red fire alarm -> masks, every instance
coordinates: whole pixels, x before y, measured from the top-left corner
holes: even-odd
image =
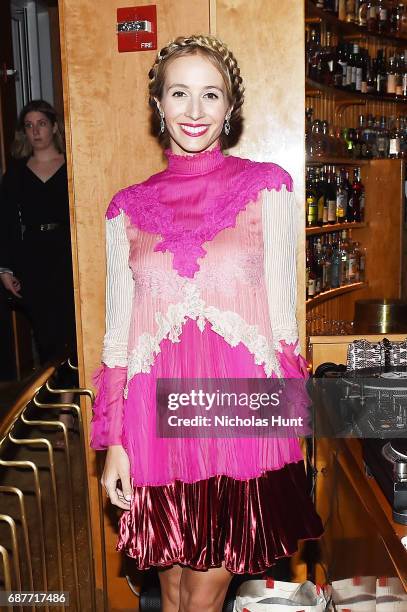
[[[123,52],[152,50],[157,49],[157,17],[155,4],[146,6],[121,8],[117,8],[117,23],[118,45],[118,51]]]

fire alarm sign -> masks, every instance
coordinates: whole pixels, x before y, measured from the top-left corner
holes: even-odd
[[[149,50],[153,50],[157,49],[157,17],[155,4],[146,6],[121,8],[117,8],[117,24],[118,46],[119,52],[123,52]]]

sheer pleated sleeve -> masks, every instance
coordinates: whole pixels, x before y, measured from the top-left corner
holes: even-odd
[[[134,288],[134,284],[131,271],[129,267],[129,242],[126,234],[124,213],[121,211],[118,215],[106,221],[106,328],[103,345],[102,363],[93,376],[93,382],[97,390],[96,398],[93,409],[93,416],[91,424],[91,447],[97,450],[103,450],[110,446],[122,443],[123,407],[123,391],[126,384],[127,372],[127,349]]]
[[[283,376],[296,378],[308,376],[306,362],[300,353],[296,312],[297,286],[296,261],[296,251],[298,231],[298,217],[294,193],[289,191],[283,186],[280,191],[272,190],[263,190],[262,195],[262,216],[264,251],[264,265],[270,317],[275,348],[280,354],[280,362]]]

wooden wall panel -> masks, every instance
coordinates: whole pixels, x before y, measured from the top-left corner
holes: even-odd
[[[66,126],[67,132],[72,234],[74,258],[80,380],[81,386],[91,386],[91,374],[99,364],[104,330],[104,289],[105,285],[104,214],[111,196],[119,189],[144,179],[164,167],[164,161],[157,143],[149,133],[149,111],[147,101],[147,73],[155,58],[156,51],[119,54],[117,50],[116,27],[116,11],[117,7],[152,4],[148,1],[108,0],[96,3],[92,0],[59,0]],[[158,43],[160,47],[176,36],[209,31],[209,2],[205,0],[156,0],[158,20]],[[109,609],[136,609],[137,600],[128,587],[124,578],[120,577],[121,555],[115,552],[116,534],[114,525],[118,517],[105,518],[107,577]],[[95,563],[97,587],[100,597],[103,589],[101,534],[98,518],[97,478],[93,451],[88,450],[88,455],[95,550]],[[88,410],[86,430],[91,416]]]
[[[244,107],[244,130],[241,140],[234,150],[235,154],[261,161],[273,161],[287,169],[293,177],[299,210],[298,291],[298,317],[302,338],[305,339],[305,326],[304,231],[304,97],[304,8],[302,2],[282,2],[278,0],[216,0],[216,34],[230,46],[239,61],[246,88],[246,97]]]

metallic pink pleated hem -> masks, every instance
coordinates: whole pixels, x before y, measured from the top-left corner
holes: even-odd
[[[186,483],[179,481],[163,486],[134,486],[130,511],[123,512],[119,523],[120,533],[117,550],[122,551],[135,560],[138,569],[145,570],[151,567],[165,567],[178,564],[198,570],[203,570],[224,565],[230,572],[238,574],[257,574],[274,565],[278,558],[289,556],[296,552],[299,540],[318,539],[323,533],[322,523],[307,492],[305,471],[303,461],[285,465],[282,469],[269,471],[256,478],[240,481],[227,476],[216,476],[193,483]]]

